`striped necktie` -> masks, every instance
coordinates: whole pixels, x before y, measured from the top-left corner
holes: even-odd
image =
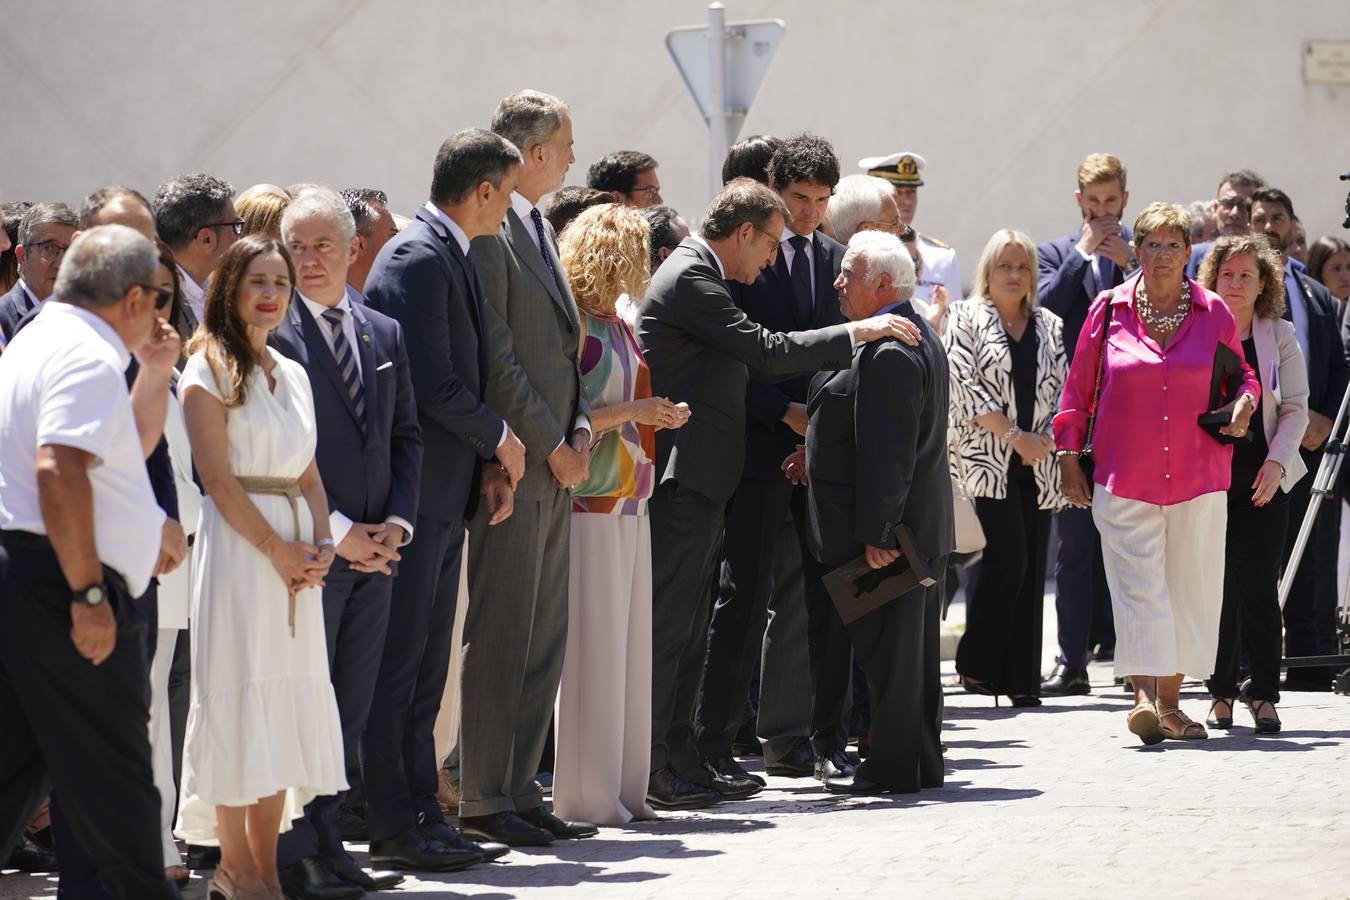
[[[357,367],[354,351],[344,332],[343,325],[345,310],[338,308],[332,308],[324,311],[323,316],[330,328],[335,359],[355,410],[358,423],[364,431],[366,426],[364,389]]]
[[[558,277],[548,249],[549,245],[544,227],[541,212],[536,206],[531,210],[530,215],[538,241],[541,255],[550,274],[557,283]]]

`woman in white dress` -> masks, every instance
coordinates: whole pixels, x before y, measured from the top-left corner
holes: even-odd
[[[329,677],[320,587],[333,557],[326,497],[314,460],[316,433],[312,394],[305,370],[268,348],[265,340],[286,314],[295,270],[280,242],[248,235],[231,247],[208,293],[204,318],[178,386],[194,460],[206,495],[193,555],[192,696],[185,747],[178,835],[195,844],[220,844],[222,859],[208,890],[209,899],[283,897],[276,867],[276,838],[314,797],[346,790],[340,721]]]

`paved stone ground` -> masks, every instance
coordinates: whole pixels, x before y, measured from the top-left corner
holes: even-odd
[[[1093,696],[1050,700],[1039,710],[995,709],[988,698],[949,693],[944,738],[949,747],[946,787],[917,795],[841,800],[825,794],[811,779],[774,778],[760,796],[701,813],[665,814],[660,821],[603,831],[596,839],[511,854],[500,863],[445,877],[408,879],[402,891],[431,897],[546,898],[564,895],[589,898],[906,896],[911,897],[1196,897],[1227,893],[1282,898],[1350,897],[1350,698],[1326,694],[1287,694],[1281,708],[1287,730],[1277,737],[1256,738],[1241,710],[1235,730],[1196,744],[1167,743],[1144,750],[1123,726],[1129,699],[1111,684],[1109,667],[1095,667]],[[55,883],[44,876],[0,876],[0,898],[52,897]],[[1183,704],[1200,720],[1208,704],[1192,685]],[[188,898],[204,896],[204,881],[194,879]]]

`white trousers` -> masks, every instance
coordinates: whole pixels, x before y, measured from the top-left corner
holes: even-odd
[[[560,817],[612,826],[656,816],[645,801],[650,773],[652,704],[652,554],[649,517],[572,512],[571,521],[567,640],[556,715],[556,755],[553,790],[554,812]]]
[[[1117,676],[1142,675],[1164,676],[1182,673],[1202,680],[1212,674],[1216,656],[1223,593],[1227,502],[1226,492],[1211,492],[1182,503],[1164,506],[1119,497],[1094,484],[1092,506],[1094,521],[1099,531],[1115,621],[1116,639],[1114,668]]]
[[[149,732],[152,754],[152,768],[154,784],[160,795],[161,811],[161,838],[165,868],[183,863],[172,834],[173,820],[178,795],[174,785],[168,685],[170,672],[179,630],[175,628],[164,628],[157,632],[156,647],[150,670],[151,701],[149,723]]]

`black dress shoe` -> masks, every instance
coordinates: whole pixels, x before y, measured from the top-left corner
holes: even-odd
[[[1012,707],[1017,708],[1032,708],[1042,706],[1042,701],[1038,696],[1030,695],[1010,695],[1009,699]]]
[[[57,863],[54,851],[43,847],[26,834],[21,836],[19,841],[10,855],[0,868],[8,868],[31,873],[56,871]]]
[[[856,767],[843,752],[837,751],[829,755],[818,757],[816,761],[814,775],[815,779],[823,783],[827,783],[832,779],[851,778],[856,772]]]
[[[704,808],[717,804],[721,799],[721,795],[715,791],[692,784],[674,772],[672,768],[668,766],[650,774],[647,798],[648,804],[658,809],[671,810],[682,810]]]
[[[370,841],[368,825],[365,818],[351,808],[344,806],[339,806],[335,814],[334,823],[343,841],[356,842],[366,842]]]
[[[517,812],[521,819],[537,828],[541,828],[561,839],[583,839],[598,835],[598,828],[591,823],[578,821],[565,821],[554,815],[542,805],[534,808]]]
[[[883,785],[855,775],[846,777],[839,777],[828,779],[825,783],[826,790],[831,793],[853,795],[879,795],[889,793],[890,789]]]
[[[513,846],[545,846],[551,844],[554,839],[553,833],[543,828],[530,824],[513,811],[504,811],[488,815],[472,817],[460,817],[461,830],[464,835],[473,840],[493,841]]]
[[[510,852],[510,847],[504,844],[495,842],[474,842],[465,838],[457,831],[446,823],[439,821],[422,821],[418,827],[427,837],[453,849],[461,849],[476,850],[483,856],[485,861],[494,861]]]
[[[475,850],[450,847],[429,838],[417,828],[413,827],[394,837],[370,842],[370,853],[372,864],[380,867],[413,870],[434,871],[457,871],[483,861],[483,855]]]
[[[344,853],[339,855],[323,857],[332,870],[342,881],[355,885],[366,891],[386,890],[399,884],[405,879],[401,873],[393,871],[374,870],[368,871],[360,868],[350,856]]]
[[[1086,669],[1082,668],[1072,668],[1061,664],[1057,664],[1048,678],[1042,682],[1040,690],[1042,695],[1055,697],[1066,696],[1087,695],[1091,693],[1091,688]]]
[[[356,900],[364,895],[364,890],[360,887],[341,880],[324,857],[315,856],[303,859],[281,870],[279,874],[280,884],[287,897],[299,900]]]
[[[728,778],[737,779],[749,779],[764,787],[766,783],[764,779],[744,769],[734,758],[728,757],[707,759],[704,762],[720,774]]]
[[[216,847],[190,844],[187,846],[186,865],[193,870],[213,870],[220,864],[220,849]]]
[[[695,785],[715,791],[724,800],[742,800],[756,795],[764,789],[764,785],[751,777],[732,777],[721,774],[706,760],[701,763],[699,769],[681,774],[686,780]]]
[[[771,764],[766,760],[766,773],[771,776],[794,777],[808,777],[814,775],[815,765],[815,755],[808,740],[799,739],[784,756]]]

